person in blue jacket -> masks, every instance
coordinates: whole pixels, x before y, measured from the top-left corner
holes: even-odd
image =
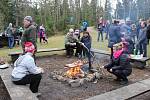
[[[91,55],[89,54],[91,47],[92,39],[88,31],[84,31],[86,32],[83,32],[83,36],[81,37],[81,41],[88,49],[87,51],[87,49],[83,47],[83,51],[82,49],[83,52],[83,56],[85,57],[85,56],[89,57]]]
[[[82,23],[83,29],[83,31],[87,31],[88,23],[87,21],[83,21]]]
[[[121,42],[121,38],[120,27],[118,25],[119,22],[116,20],[114,20],[114,23],[110,26],[109,31],[109,35],[108,33],[109,37],[108,42],[108,47],[111,48],[111,58],[112,60],[113,52],[113,45],[117,43]]]

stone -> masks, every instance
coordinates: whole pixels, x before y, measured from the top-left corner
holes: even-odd
[[[102,79],[102,75],[100,73],[96,72],[94,73],[96,78],[98,79]]]
[[[94,80],[95,78],[95,74],[88,74],[86,78],[85,79],[90,82]]]
[[[81,84],[80,79],[75,79],[77,80],[73,80],[69,82],[69,85],[72,87],[77,87],[81,86]]]

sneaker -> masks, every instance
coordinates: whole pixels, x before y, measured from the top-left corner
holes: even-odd
[[[0,69],[4,69],[9,67],[9,64],[5,63],[7,64],[0,65]]]

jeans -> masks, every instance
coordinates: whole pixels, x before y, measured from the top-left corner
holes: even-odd
[[[8,44],[9,48],[13,48],[14,44],[14,37],[8,37]]]
[[[139,44],[138,49],[139,51],[140,49],[140,54],[143,54],[143,57],[147,57],[147,44]]]

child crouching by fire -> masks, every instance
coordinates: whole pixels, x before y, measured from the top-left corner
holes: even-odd
[[[102,67],[103,68],[107,69],[107,71],[111,73],[117,77],[115,80],[115,81],[119,81],[121,85],[124,85],[128,83],[128,78],[127,78],[132,72],[132,68],[129,61],[130,57],[128,53],[128,46],[129,46],[128,42],[123,41],[117,44],[113,45],[114,52],[113,53],[113,58],[111,62],[109,64]]]

